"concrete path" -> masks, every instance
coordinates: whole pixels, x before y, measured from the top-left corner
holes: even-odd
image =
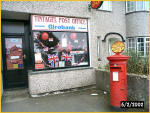
[[[27,92],[29,91],[25,90],[7,91],[6,91],[2,100],[2,112],[108,112],[117,111],[113,109],[112,109],[109,104],[109,94],[105,93],[102,91],[96,90],[96,88],[87,88],[89,89],[84,89],[67,93],[54,95],[50,95],[39,97],[34,98],[29,96]],[[138,111],[140,112],[144,110],[132,110],[134,111]]]

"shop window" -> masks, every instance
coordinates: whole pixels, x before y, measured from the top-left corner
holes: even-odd
[[[136,51],[138,54],[139,55],[143,57],[149,56],[149,37],[135,37],[133,38],[128,38],[128,49],[132,50],[136,50]]]
[[[88,50],[88,44],[87,33],[73,32],[59,32],[53,31],[55,32],[42,31],[38,31],[40,32],[33,32],[34,43],[34,47],[35,65],[35,69],[40,69],[59,68],[72,67],[83,66],[87,66],[89,65]]]
[[[127,1],[126,4],[126,11],[127,13],[137,11],[149,11],[149,1]]]
[[[36,70],[43,69],[49,69],[68,68],[85,66],[89,66],[89,60],[88,41],[88,19],[76,18],[65,17],[53,16],[36,15],[32,15],[31,17],[32,23],[32,30],[34,45],[34,58],[35,68]]]
[[[112,1],[104,1],[102,5],[99,9],[100,10],[112,11]]]

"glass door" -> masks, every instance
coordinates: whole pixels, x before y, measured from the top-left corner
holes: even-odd
[[[26,44],[23,44],[23,40],[24,36],[13,36],[9,35],[11,36],[4,36],[3,39],[4,39],[3,42],[3,60],[5,64],[4,65],[4,88],[7,89],[11,88],[26,87],[27,85],[27,72],[25,63],[26,61],[26,55],[24,53],[25,48],[26,47],[22,46]]]

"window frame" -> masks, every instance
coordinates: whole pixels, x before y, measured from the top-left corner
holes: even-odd
[[[88,60],[88,65],[83,65],[68,67],[53,68],[49,69],[51,68],[43,69],[35,69],[35,60],[34,47],[33,32],[37,32],[42,31],[42,32],[47,31],[45,32],[50,32],[46,30],[33,30],[32,27],[33,23],[31,22],[33,21],[32,18],[33,15],[38,15],[38,14],[34,14],[34,13],[30,15],[30,36],[31,52],[31,60],[32,58],[31,66],[32,64],[31,69],[33,71],[39,71],[46,70],[50,70],[55,71],[53,70],[58,70],[58,71],[62,69],[68,70],[75,69],[79,69],[81,67],[86,68],[90,68],[91,64],[91,60],[90,47],[90,40],[89,33],[90,35],[89,25],[89,21],[91,21],[87,18],[76,17],[68,16],[50,15],[39,14],[41,16],[50,16],[61,17],[74,18],[83,19],[87,19],[87,31],[51,31],[51,32],[68,32],[82,33],[86,33],[87,35],[87,50],[88,54],[87,52]]]
[[[137,11],[149,11],[149,7],[148,8],[146,7],[146,3],[150,1],[126,1],[126,13],[137,12]],[[133,6],[135,7],[133,8],[134,10],[128,10],[132,6],[128,7],[128,2],[131,3],[131,2],[134,2],[134,5]],[[142,2],[143,7],[141,9],[138,9],[138,2]],[[135,6],[134,5],[135,5]]]
[[[32,70],[35,71],[51,70],[68,69],[76,68],[83,67],[90,67],[90,57],[89,42],[89,32],[85,32],[73,31],[46,31],[40,30],[42,31],[36,30],[31,30],[31,36],[32,40],[31,38],[32,42],[32,60],[33,58],[32,66]],[[34,45],[34,40],[33,33],[36,32],[42,32],[40,31],[45,32],[69,32],[74,33],[72,32],[79,33],[86,33],[87,37],[87,49],[88,63],[87,65],[80,65],[76,66],[64,67],[50,68],[36,69],[35,66],[35,60]]]
[[[135,52],[136,50],[136,38],[130,38],[132,37],[128,38],[128,43],[127,42],[128,50],[132,49],[130,50],[134,49]],[[134,42],[134,46],[130,47],[130,43],[132,46]],[[132,40],[131,43],[129,40]],[[132,44],[132,42],[133,42],[133,43]]]
[[[103,11],[107,11],[111,12],[112,10],[112,1],[103,1],[103,3],[101,7],[96,10]],[[108,9],[104,9],[103,6],[104,8],[103,4],[104,6],[104,2],[108,2],[109,6],[108,4]]]
[[[150,36],[138,36],[136,37],[130,37],[126,39],[128,40],[127,43],[128,41],[127,46],[127,50],[131,50],[133,49],[129,47],[129,42],[130,44],[129,40],[132,39],[133,39],[135,44],[134,45],[134,49],[136,53],[140,53],[141,51],[138,50],[139,48],[138,44],[144,43],[144,55],[139,57],[145,57],[149,56],[149,53],[150,49],[149,51],[147,51],[147,44],[148,42],[148,46],[150,41],[148,40],[149,41],[145,40],[150,38],[148,37]],[[140,38],[144,40],[144,41],[140,43],[141,42],[138,42],[139,37]],[[149,49],[149,45],[148,47]],[[148,55],[147,53],[147,52],[148,52]]]

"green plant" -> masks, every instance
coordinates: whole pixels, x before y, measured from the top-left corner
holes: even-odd
[[[105,70],[109,70],[109,63],[105,65],[104,68]]]
[[[101,65],[99,63],[98,68],[98,69],[102,69]]]
[[[146,57],[142,57],[137,53],[135,51],[129,50],[130,51],[126,51],[122,54],[130,56],[129,60],[127,62],[127,72],[130,73],[141,74],[148,75],[149,71],[149,57],[148,56]]]

